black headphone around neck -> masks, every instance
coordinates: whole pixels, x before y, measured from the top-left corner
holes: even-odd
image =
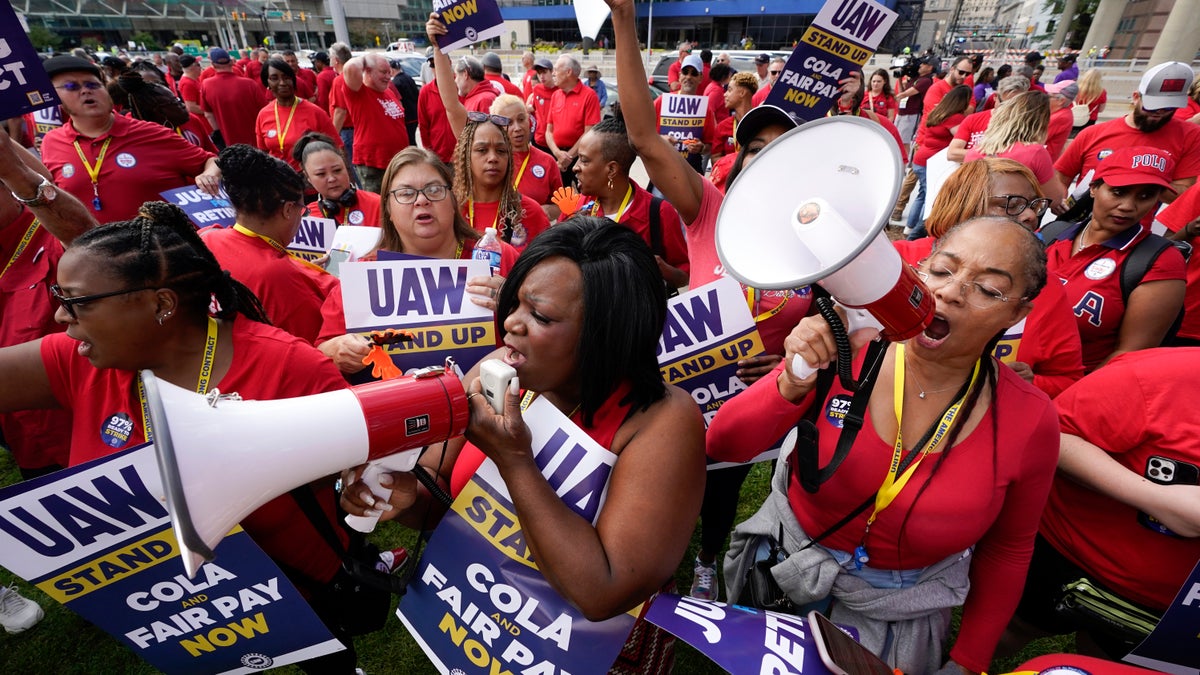
[[[335,200],[322,197],[318,199],[318,205],[323,217],[330,218],[335,218],[344,208],[348,208],[357,204],[357,190],[355,186],[351,185],[342,195]]]

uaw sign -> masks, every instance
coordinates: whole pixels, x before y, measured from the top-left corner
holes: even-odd
[[[440,17],[447,29],[447,34],[438,37],[438,46],[445,53],[489,39],[499,37],[503,32],[503,19],[496,0],[434,0],[432,8]]]
[[[311,262],[329,253],[332,247],[337,228],[336,222],[332,219],[307,216],[301,219],[300,225],[295,236],[287,247],[288,252],[295,257]]]
[[[871,0],[828,0],[805,33],[766,99],[766,103],[780,107],[800,122],[824,117],[840,94],[840,81],[852,70],[858,69],[867,62],[898,16],[895,12]]]
[[[512,498],[495,464],[486,459],[458,496],[435,531],[396,613],[442,674],[599,675],[608,671],[634,624],[637,610],[603,621],[590,621],[546,582],[530,552]],[[578,515],[594,525],[603,504],[616,455],[602,447],[540,396],[524,412],[535,462],[556,494]]]
[[[340,269],[347,332],[366,335],[373,331],[391,328],[407,330],[413,334],[413,341],[387,345],[388,353],[395,365],[404,372],[442,362],[450,355],[464,373],[496,347],[494,312],[472,303],[466,291],[467,279],[490,274],[486,261],[416,259],[345,263]]]
[[[0,8],[0,119],[19,117],[31,111],[60,104],[60,100],[42,66],[37,53],[26,34],[28,30],[23,18],[19,19],[10,3],[4,3]]]
[[[105,631],[161,672],[181,674],[246,673],[305,660],[343,649],[272,560],[238,527],[216,548],[217,561],[204,564],[194,578],[186,578],[168,513],[157,494],[162,488],[153,446],[145,445],[0,490],[0,564]]]

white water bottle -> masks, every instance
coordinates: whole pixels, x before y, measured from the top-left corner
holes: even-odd
[[[484,236],[475,244],[472,254],[472,259],[485,261],[489,264],[490,272],[493,276],[499,273],[501,262],[501,244],[497,236],[497,230],[492,227],[486,228]]]

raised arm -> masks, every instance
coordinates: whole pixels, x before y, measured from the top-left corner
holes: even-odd
[[[433,49],[434,61],[434,70],[439,94],[447,115],[447,118],[456,137],[461,135],[467,120],[467,110],[460,100],[458,94],[457,85],[454,80],[454,73],[452,64],[448,55],[441,51],[437,39],[440,35],[445,35],[447,30],[444,24],[440,19],[438,13],[432,11],[426,24],[426,31]]]
[[[30,152],[20,146],[5,133],[0,138],[0,181],[4,189],[23,199],[33,199],[38,195],[42,182],[49,179],[49,172]],[[66,190],[55,190],[55,198],[40,205],[28,206],[45,228],[65,245],[69,245],[74,238],[98,225],[88,209]]]
[[[350,59],[343,68],[342,75],[346,85],[351,91],[358,92],[365,85],[364,78],[364,72],[365,68],[364,57],[361,56]]]
[[[698,215],[703,197],[703,179],[673,147],[658,135],[657,120],[647,86],[639,86],[647,80],[636,32],[635,6],[633,0],[605,0],[611,9],[617,61],[617,81],[626,83],[621,92],[621,105],[630,141],[641,158],[650,179],[676,209],[686,225],[692,223]]]

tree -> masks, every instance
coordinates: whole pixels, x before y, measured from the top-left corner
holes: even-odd
[[[158,51],[162,49],[161,45],[158,43],[153,34],[146,31],[142,31],[133,34],[129,39],[139,45],[144,45],[148,51]]]
[[[35,25],[30,27],[28,35],[33,46],[39,50],[56,50],[62,45],[62,38],[44,26],[39,25]]]
[[[1072,49],[1082,49],[1083,44],[1101,0],[1079,0],[1075,15],[1071,17],[1062,16],[1065,4],[1064,0],[1046,0],[1042,7],[1055,16],[1059,16],[1061,21],[1070,21],[1069,38],[1065,47]],[[1053,38],[1055,31],[1048,28],[1046,32],[1037,37],[1048,41]],[[1052,25],[1057,26],[1057,22]]]

